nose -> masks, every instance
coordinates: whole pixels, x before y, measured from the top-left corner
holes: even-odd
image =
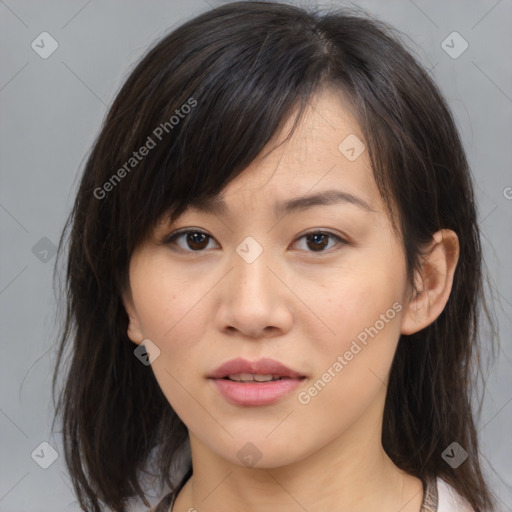
[[[255,339],[280,336],[290,330],[293,319],[290,300],[293,295],[287,287],[285,277],[277,269],[278,265],[273,262],[269,252],[264,251],[255,260],[250,263],[242,258],[238,253],[234,252],[230,262],[233,268],[223,281],[221,292],[221,304],[217,313],[217,327],[224,332],[232,335],[236,333],[243,336]]]

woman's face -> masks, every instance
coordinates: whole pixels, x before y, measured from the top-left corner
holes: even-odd
[[[405,316],[407,290],[405,257],[401,241],[395,236],[375,184],[358,124],[333,92],[325,91],[310,100],[310,108],[291,140],[254,162],[222,191],[222,203],[212,204],[210,210],[189,209],[172,225],[162,221],[148,242],[134,252],[130,266],[130,292],[124,299],[130,318],[129,336],[136,344],[148,340],[149,357],[158,355],[150,365],[166,398],[188,428],[195,446],[232,463],[272,468],[298,461],[335,443],[379,444],[387,377]],[[292,122],[261,154],[283,140]],[[246,365],[221,366],[235,359]],[[178,229],[192,231],[169,239]],[[321,200],[306,199],[320,194]]]

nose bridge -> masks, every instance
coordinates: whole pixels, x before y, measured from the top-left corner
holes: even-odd
[[[231,272],[222,295],[222,305],[218,319],[220,329],[234,329],[246,335],[256,338],[263,335],[267,336],[272,327],[272,333],[276,329],[280,332],[288,330],[291,325],[291,316],[286,304],[283,290],[279,290],[279,282],[270,269],[274,266],[271,260],[271,251],[265,249],[264,242],[260,243],[255,237],[248,236],[236,247],[230,261]]]
[[[233,263],[235,267],[235,279],[243,292],[244,288],[251,293],[260,295],[267,287],[272,287],[271,278],[271,273],[268,268],[270,251],[264,249],[264,243],[260,237],[261,243],[252,236],[247,236],[236,248],[233,257]]]

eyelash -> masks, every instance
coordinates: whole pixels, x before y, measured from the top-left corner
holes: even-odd
[[[190,230],[190,228],[173,233],[165,238],[163,241],[163,245],[176,245],[175,241],[181,236],[193,233],[197,233],[202,234],[208,237],[208,242],[214,238],[204,231],[197,229]],[[337,235],[329,231],[313,230],[305,233],[296,239],[297,241],[310,235],[324,235],[336,239],[336,241],[344,245],[349,245],[349,242]],[[206,252],[206,249],[196,250],[192,250],[184,249],[178,246],[178,249],[173,249],[181,252],[198,253]],[[305,251],[315,254],[325,254],[329,252],[322,250],[320,251]]]

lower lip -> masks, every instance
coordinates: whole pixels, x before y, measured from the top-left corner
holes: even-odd
[[[215,386],[226,399],[233,404],[245,406],[259,406],[271,404],[276,402],[298,387],[303,379],[289,378],[280,380],[265,382],[251,382],[247,383],[222,379],[211,379]]]

